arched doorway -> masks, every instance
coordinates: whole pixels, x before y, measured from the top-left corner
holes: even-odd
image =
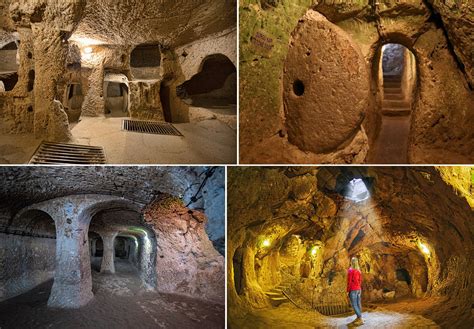
[[[104,290],[108,293],[114,293],[127,295],[137,293],[142,290],[154,290],[156,286],[156,250],[157,246],[155,234],[142,220],[142,215],[135,210],[125,207],[112,207],[110,208],[103,208],[92,217],[89,230],[91,237],[101,238],[103,249],[101,257],[93,257],[91,253],[93,286],[93,292]]]
[[[105,105],[105,115],[108,117],[128,117],[129,115],[130,100],[129,85],[128,78],[124,74],[106,73],[104,79]]]
[[[4,46],[0,49],[0,92],[11,91],[16,85],[18,81],[18,75],[17,73],[19,65],[18,64],[18,46],[16,42],[12,41]]]
[[[200,71],[185,83],[178,87],[178,95],[187,102],[196,107],[213,108],[217,108],[228,107],[237,103],[237,76],[236,67],[229,58],[221,54],[215,54],[207,57],[202,61]]]
[[[55,223],[49,214],[43,211],[33,209],[25,211],[12,219],[7,226],[2,228],[0,232],[0,248],[3,252],[2,261],[5,265],[0,268],[0,277],[9,277],[8,281],[2,282],[0,290],[0,300],[4,300],[27,292],[44,283],[51,281],[44,288],[46,292],[50,292],[55,271],[56,261],[56,232]]]
[[[381,46],[374,63],[378,88],[380,94],[381,104],[379,114],[381,118],[376,137],[373,149],[369,158],[371,163],[399,163],[397,164],[409,163],[408,154],[409,140],[411,123],[412,105],[417,82],[417,72],[416,59],[413,53],[403,45],[394,43],[388,43]]]

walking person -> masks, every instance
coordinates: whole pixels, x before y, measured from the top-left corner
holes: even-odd
[[[361,299],[361,293],[362,275],[360,269],[358,258],[354,257],[351,260],[351,265],[348,270],[347,281],[347,291],[350,302],[355,312],[357,317],[351,324],[354,325],[363,325]]]

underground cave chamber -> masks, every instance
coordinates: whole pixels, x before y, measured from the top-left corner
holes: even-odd
[[[359,257],[363,280],[362,287],[363,316],[367,327],[450,327],[469,328],[474,322],[471,311],[473,289],[471,275],[473,239],[473,220],[472,167],[414,168],[326,167],[322,168],[248,168],[232,169],[229,174],[228,247],[228,286],[229,320],[231,327],[250,328],[249,323],[253,323],[253,328],[284,327],[345,326],[355,318],[346,296],[347,274],[351,257]]]
[[[7,328],[42,326],[61,328],[65,316],[72,316],[71,325],[82,322],[76,315],[85,314],[99,326],[129,327],[130,321],[139,316],[146,327],[156,325],[153,319],[159,317],[164,325],[172,327],[195,327],[195,317],[180,314],[193,309],[200,309],[199,323],[213,328],[222,326],[224,319],[224,260],[222,248],[218,247],[224,240],[224,169],[217,167],[69,167],[2,167],[0,173],[3,183],[0,192],[0,265],[0,327]],[[26,302],[31,306],[26,311],[22,305]],[[179,307],[165,306],[181,303]],[[126,305],[127,311],[123,311],[121,305]]]
[[[216,3],[207,0],[198,4],[170,1],[130,1],[126,4],[109,4],[100,0],[86,1],[72,1],[16,4],[9,1],[0,10],[0,114],[1,119],[0,132],[4,145],[16,145],[18,151],[0,153],[0,161],[4,163],[35,163],[34,155],[43,142],[69,144],[102,148],[108,163],[234,163],[236,144],[236,9],[233,3]],[[152,158],[154,153],[140,148],[143,139],[153,150],[160,149],[164,156]],[[181,97],[182,85],[191,82],[186,100]],[[216,148],[226,150],[217,156],[212,151]],[[178,148],[186,159],[176,158]],[[96,160],[89,159],[89,163],[97,164]],[[144,16],[151,18],[143,21]]]
[[[459,2],[449,7],[434,1],[404,2],[388,1],[321,1],[316,4],[272,2],[251,3],[247,1],[239,4],[242,36],[240,44],[240,139],[241,163],[256,164],[401,164],[471,164],[474,146],[472,110],[474,106],[472,49],[470,37],[472,14],[470,5]],[[384,73],[384,59],[386,66],[395,66]],[[279,24],[283,19],[289,24]]]

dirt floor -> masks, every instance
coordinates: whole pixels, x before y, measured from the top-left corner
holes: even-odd
[[[121,131],[122,118],[82,118],[80,122],[70,126],[73,137],[73,144],[100,146],[104,148],[108,164],[232,164],[237,162],[237,147],[236,114],[231,114],[233,110],[199,110],[199,119],[191,123],[173,124],[184,136],[168,136]],[[31,134],[22,134],[20,135],[0,135],[0,163],[7,164],[27,164],[42,141]]]
[[[299,309],[290,304],[284,304],[277,308],[264,310],[260,310],[252,314],[248,314],[243,318],[239,319],[237,323],[232,323],[231,328],[263,328],[279,328],[284,329],[297,328],[301,329],[326,328],[352,328],[351,323],[355,318],[355,315],[334,317],[324,316],[316,312]],[[388,328],[392,329],[417,328],[441,328],[436,323],[431,320],[419,315],[397,312],[379,307],[373,310],[363,310],[363,317],[365,324],[356,328]]]
[[[52,280],[39,286],[25,294],[0,303],[0,329],[19,328],[110,328],[116,329],[127,328],[224,328],[225,318],[225,306],[183,296],[143,291],[138,274],[132,267],[125,262],[116,261],[116,274],[105,275],[98,273],[98,263],[96,258],[92,266],[94,299],[86,306],[77,310],[63,310],[47,308],[47,302],[52,285]]]

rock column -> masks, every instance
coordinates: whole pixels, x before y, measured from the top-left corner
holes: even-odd
[[[115,250],[114,245],[115,238],[119,232],[107,232],[100,234],[102,238],[103,242],[103,254],[101,266],[101,273],[115,273],[114,258],[114,254]]]
[[[90,268],[88,234],[88,223],[79,220],[78,215],[77,206],[68,202],[56,205],[59,210],[50,212],[56,223],[56,233],[57,237],[56,246],[56,264],[54,282],[48,302],[48,307],[63,308],[78,308],[85,305],[93,298],[91,272]]]

